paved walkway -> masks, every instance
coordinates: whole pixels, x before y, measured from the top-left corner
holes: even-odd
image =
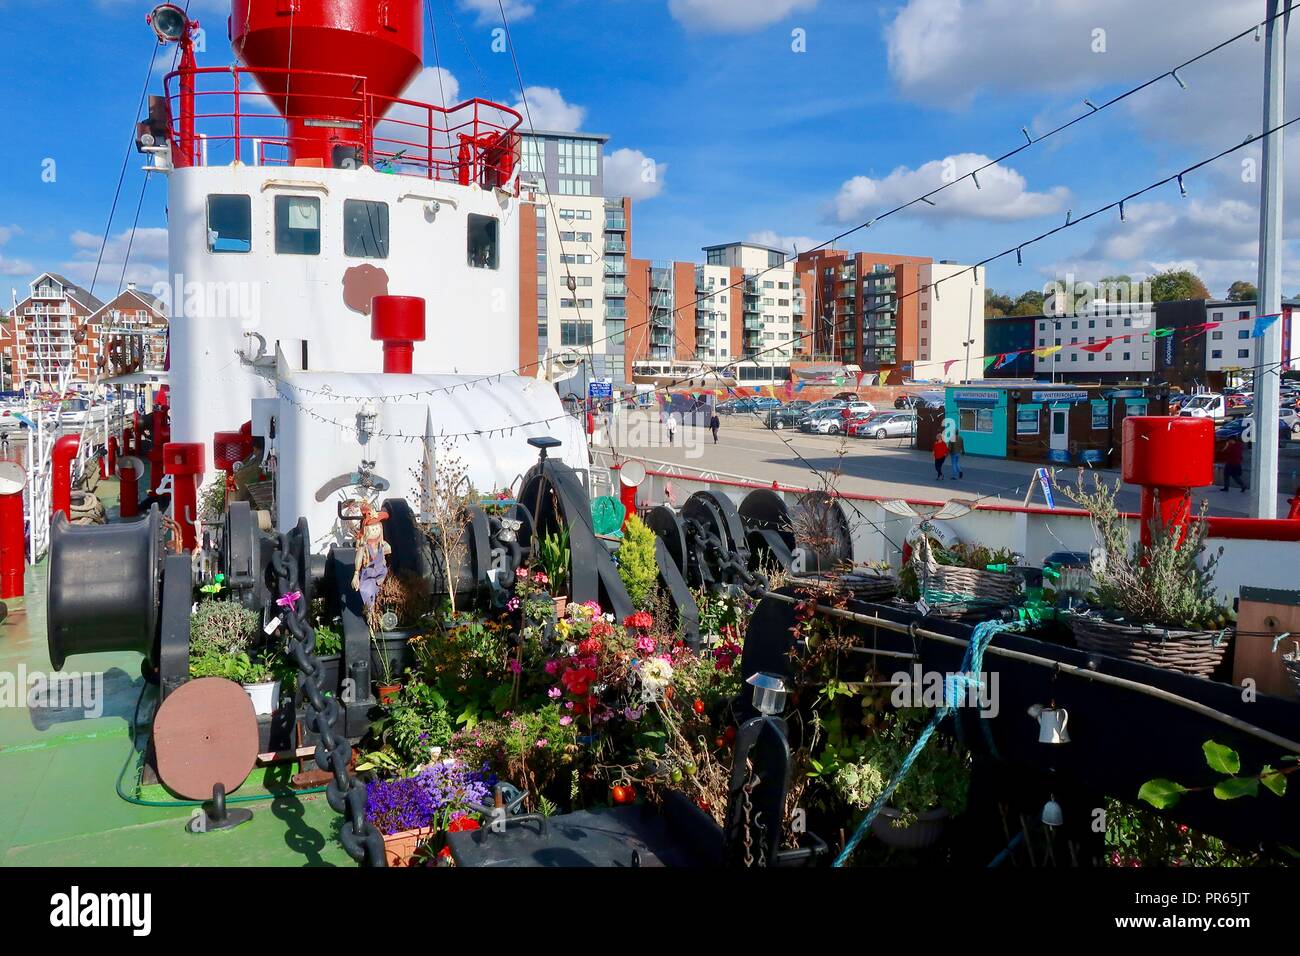
[[[796,486],[822,487],[822,476],[840,472],[836,488],[851,493],[945,500],[953,496],[996,499],[1009,504],[1022,504],[1035,464],[969,455],[962,456],[963,479],[954,480],[946,464],[943,480],[936,480],[931,454],[910,448],[911,438],[863,439],[805,434],[796,429],[770,430],[752,415],[723,416],[717,446],[706,428],[679,427],[671,447],[661,426],[639,412],[631,412],[613,434],[620,452],[635,456]],[[1207,501],[1211,515],[1249,516],[1251,497],[1235,489],[1227,493],[1211,488],[1197,493],[1197,499]],[[1279,516],[1285,516],[1290,508],[1287,502],[1300,478],[1300,457],[1289,455],[1283,459],[1283,487],[1288,492],[1278,498]],[[1120,508],[1138,511],[1140,490],[1125,484],[1119,495]],[[1073,485],[1080,475],[1078,468],[1059,468],[1058,484]],[[1121,477],[1117,469],[1090,469],[1112,483]],[[1042,495],[1036,491],[1033,503],[1043,504]],[[608,435],[602,446],[609,447]]]

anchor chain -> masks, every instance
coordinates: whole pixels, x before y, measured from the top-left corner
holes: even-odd
[[[345,818],[340,831],[340,841],[350,857],[357,862],[376,867],[386,866],[382,834],[366,820],[367,788],[348,770],[353,750],[346,736],[335,731],[343,714],[338,699],[323,692],[324,665],[315,654],[316,635],[307,618],[308,609],[303,598],[297,562],[293,560],[289,533],[281,533],[269,560],[276,579],[281,624],[287,629],[286,652],[298,670],[300,683],[309,705],[307,724],[319,737],[315,752],[317,767],[334,775],[326,789],[327,802],[331,808]]]

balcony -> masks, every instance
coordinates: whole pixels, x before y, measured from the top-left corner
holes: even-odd
[[[764,328],[764,321],[761,319],[751,319],[747,318],[743,320],[743,328],[746,332],[755,330],[760,331]]]
[[[621,240],[612,241],[607,237],[604,246],[604,254],[625,254],[627,251],[627,244]]]
[[[857,290],[856,284],[852,283],[848,283],[842,286],[838,294],[838,298],[845,299],[851,299],[856,298]]]
[[[604,265],[604,272],[605,276],[623,277],[627,275],[627,268],[624,262],[620,261],[606,261]]]
[[[604,282],[604,294],[608,297],[625,297],[627,294],[627,283],[621,280],[611,280]]]
[[[606,216],[604,227],[606,231],[612,231],[623,232],[627,231],[627,219],[620,217],[610,217]]]
[[[627,320],[627,311],[625,305],[607,305],[605,311],[606,320]]]

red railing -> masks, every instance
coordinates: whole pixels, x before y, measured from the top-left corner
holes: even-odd
[[[519,164],[521,114],[508,107],[477,98],[446,107],[369,93],[363,76],[296,69],[257,69],[256,77],[284,77],[284,92],[268,94],[259,87],[253,71],[242,67],[206,68],[168,73],[164,81],[174,165],[224,165],[237,161],[250,165],[290,165],[320,150],[326,142],[357,147],[360,163],[385,171],[487,188],[510,185]],[[313,116],[294,107],[310,100]],[[288,104],[289,118],[280,113],[276,103]],[[194,142],[187,141],[192,128]]]

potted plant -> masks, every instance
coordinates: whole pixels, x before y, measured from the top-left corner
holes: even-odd
[[[463,828],[456,822],[477,811],[488,802],[491,791],[490,780],[485,769],[471,770],[453,761],[436,763],[411,776],[393,780],[376,780],[367,785],[367,820],[383,834],[388,866],[411,866],[421,848],[452,827]]]
[[[893,848],[914,850],[926,848],[938,842],[949,820],[965,810],[969,781],[969,756],[960,749],[934,737],[922,750],[872,822],[872,832],[884,843]],[[867,810],[880,798],[889,782],[900,769],[915,743],[922,725],[910,712],[901,712],[887,720],[881,731],[863,741],[861,758],[841,765],[832,779],[832,787],[846,803],[858,810]]]
[[[656,536],[653,530],[636,515],[629,515],[624,527],[624,536],[617,553],[619,575],[636,609],[649,611],[656,600],[659,571],[656,558]]]
[[[568,528],[563,526],[556,531],[544,535],[539,543],[539,561],[546,574],[555,603],[557,616],[562,618],[565,613],[568,597],[565,591],[567,585],[571,558]]]
[[[276,678],[271,665],[260,659],[254,659],[245,651],[227,655],[211,647],[190,658],[190,674],[192,678],[217,677],[234,681],[241,684],[252,702],[256,714],[260,716],[273,714],[278,704],[281,681]]]
[[[372,638],[372,670],[380,690],[381,701],[401,687],[402,675],[415,664],[415,652],[410,642],[424,633],[421,622],[431,609],[431,597],[427,583],[417,575],[391,572],[384,580],[368,616]]]
[[[1093,590],[1087,599],[1092,607],[1082,613],[1071,613],[1066,618],[1077,643],[1082,649],[1207,678],[1223,660],[1233,632],[1236,614],[1222,604],[1212,586],[1218,554],[1205,554],[1206,524],[1203,513],[1186,527],[1153,524],[1150,544],[1132,543],[1126,519],[1118,511],[1115,500],[1118,483],[1113,488],[1094,476],[1093,489],[1085,489],[1081,480],[1074,496],[1089,511],[1101,553],[1093,568]]]

